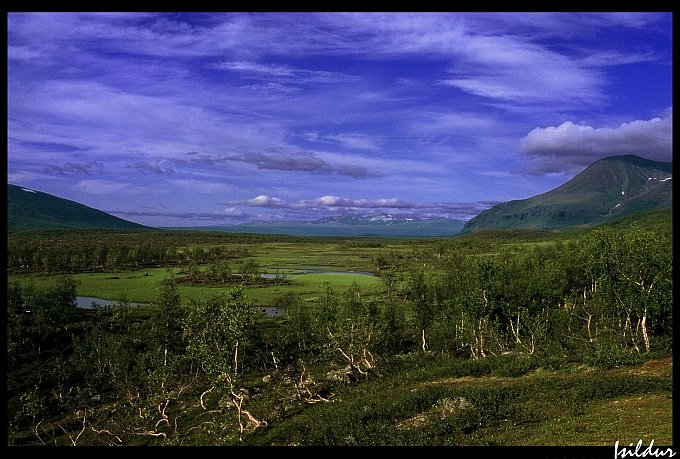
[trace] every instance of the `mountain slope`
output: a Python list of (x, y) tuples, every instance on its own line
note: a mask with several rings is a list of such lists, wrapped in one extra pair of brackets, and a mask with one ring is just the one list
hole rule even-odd
[(73, 201), (61, 198), (45, 193), (14, 185), (8, 183), (8, 232), (25, 230), (48, 229), (144, 229), (148, 227), (119, 218), (104, 212)]
[(550, 191), (527, 199), (510, 201), (499, 204), (481, 213), (466, 223), (462, 233), (494, 228), (523, 228), (548, 229), (591, 224), (603, 221), (613, 216), (620, 216), (649, 209), (672, 207), (672, 163), (653, 161), (632, 155), (608, 157), (595, 162), (566, 183)]

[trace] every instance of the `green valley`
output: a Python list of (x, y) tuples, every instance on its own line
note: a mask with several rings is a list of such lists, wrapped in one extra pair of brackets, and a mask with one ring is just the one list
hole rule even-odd
[[(654, 439), (657, 445), (672, 444), (672, 230), (672, 211), (664, 209), (625, 216), (599, 227), (556, 230), (493, 230), (449, 238), (323, 238), (188, 231), (39, 231), (11, 234), (8, 241), (8, 443), (15, 445), (519, 445), (607, 446)], [(73, 307), (77, 296), (92, 296), (115, 301), (111, 307), (84, 309)], [(258, 313), (267, 306), (283, 311), (279, 317)], [(639, 275), (643, 285), (628, 280)]]

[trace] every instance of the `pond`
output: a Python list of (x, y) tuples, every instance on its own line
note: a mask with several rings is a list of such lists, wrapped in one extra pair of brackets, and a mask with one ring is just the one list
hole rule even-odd
[(284, 317), (286, 316), (286, 312), (285, 310), (273, 307), (258, 307), (257, 309), (262, 313), (270, 317)]
[[(93, 302), (99, 307), (109, 308), (113, 305), (119, 302), (95, 297), (81, 296), (76, 296), (76, 307), (84, 309), (93, 309)], [(134, 306), (139, 305), (139, 303), (129, 303)]]

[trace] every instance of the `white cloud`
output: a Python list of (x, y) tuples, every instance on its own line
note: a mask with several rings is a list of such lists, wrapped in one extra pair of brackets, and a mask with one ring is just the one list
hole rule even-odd
[(659, 161), (672, 161), (672, 109), (669, 114), (662, 118), (657, 117), (649, 120), (636, 120), (613, 128), (607, 127), (596, 128), (588, 125), (581, 125), (568, 121), (560, 125), (534, 129), (519, 142), (523, 153), (535, 159), (535, 172), (543, 173), (582, 168), (601, 158), (608, 156), (632, 154)]
[(332, 196), (328, 195), (319, 198), (314, 201), (320, 205), (329, 206), (338, 206), (345, 205), (350, 202), (350, 200), (344, 199), (337, 196)]
[(231, 217), (239, 217), (244, 215), (243, 211), (239, 209), (236, 207), (229, 207), (222, 210), (224, 211), (218, 212), (222, 215), (223, 215)]
[(285, 201), (275, 197), (271, 197), (266, 195), (259, 195), (254, 198), (247, 201), (248, 205), (259, 207), (280, 207), (286, 205)]
[(503, 101), (511, 101), (521, 104), (563, 100), (563, 94), (569, 94), (571, 101), (591, 102), (603, 100), (601, 89), (603, 80), (597, 72), (579, 65), (576, 60), (534, 43), (512, 36), (485, 36), (467, 33), (460, 48), (461, 62), (451, 67), (452, 78), (442, 79), (441, 83), (455, 87), (471, 94)]

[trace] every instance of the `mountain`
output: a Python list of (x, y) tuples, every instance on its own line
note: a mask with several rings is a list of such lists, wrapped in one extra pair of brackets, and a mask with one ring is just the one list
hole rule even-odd
[(216, 230), (235, 233), (281, 234), (299, 236), (357, 237), (367, 236), (382, 237), (442, 237), (456, 235), (463, 227), (464, 221), (460, 220), (443, 218), (421, 219), (402, 217), (397, 217), (387, 214), (365, 216), (339, 216), (327, 217), (312, 221), (285, 222), (273, 221), (250, 222), (236, 225), (203, 227), (193, 229), (210, 230)]
[(672, 163), (648, 160), (634, 155), (608, 157), (596, 161), (566, 183), (550, 191), (527, 199), (510, 201), (496, 205), (480, 213), (465, 224), (461, 234), (466, 234), (484, 229), (505, 228), (553, 229), (573, 226), (597, 224), (613, 217), (626, 215), (645, 210), (668, 207), (672, 207)]
[(16, 185), (8, 184), (8, 232), (25, 230), (50, 229), (148, 229), (148, 227), (119, 218), (99, 210), (91, 208), (80, 203)]
[(347, 216), (335, 216), (327, 217), (310, 222), (316, 224), (334, 224), (332, 223), (351, 225), (388, 225), (406, 223), (416, 221), (416, 219), (408, 217), (396, 217), (389, 214), (378, 214), (380, 215), (364, 216), (355, 216), (351, 215)]

